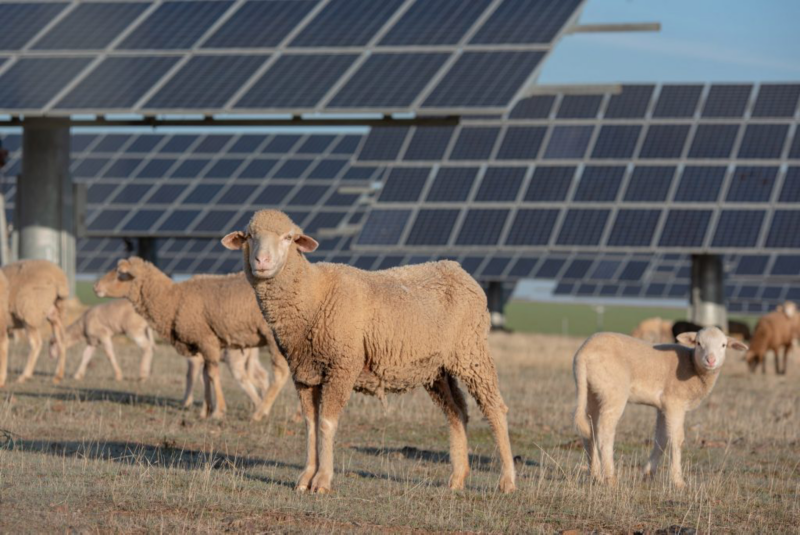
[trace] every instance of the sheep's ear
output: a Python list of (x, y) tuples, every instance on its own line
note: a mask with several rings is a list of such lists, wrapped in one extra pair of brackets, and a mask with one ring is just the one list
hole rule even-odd
[(740, 351), (746, 351), (749, 349), (748, 346), (736, 339), (729, 337), (728, 336), (727, 340), (729, 348)]
[(223, 246), (230, 250), (241, 250), (244, 246), (247, 239), (246, 234), (240, 231), (235, 231), (226, 235), (221, 241)]
[(294, 240), (296, 244), (299, 251), (306, 253), (312, 253), (318, 248), (319, 244), (312, 238), (304, 234), (300, 234), (296, 236)]
[(693, 348), (696, 344), (697, 338), (697, 332), (686, 332), (679, 334), (676, 338), (679, 343)]

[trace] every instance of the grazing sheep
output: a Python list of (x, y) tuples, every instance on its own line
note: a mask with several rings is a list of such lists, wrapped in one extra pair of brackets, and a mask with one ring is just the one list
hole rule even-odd
[(659, 317), (644, 319), (634, 330), (630, 336), (637, 338), (652, 344), (659, 343), (669, 343), (673, 341), (672, 330), (673, 322)]
[[(143, 351), (140, 366), (139, 379), (143, 381), (149, 377), (155, 341), (152, 332), (145, 319), (138, 315), (129, 301), (121, 299), (96, 305), (88, 309), (66, 329), (64, 345), (66, 349), (80, 342), (87, 343), (81, 362), (73, 377), (77, 380), (83, 379), (88, 365), (97, 347), (102, 346), (114, 371), (116, 381), (122, 381), (123, 374), (116, 360), (112, 340), (114, 335), (125, 334)], [(51, 338), (51, 357), (56, 358), (55, 340)]]
[(698, 407), (713, 389), (726, 356), (726, 346), (739, 350), (746, 350), (747, 346), (736, 340), (728, 337), (716, 327), (708, 327), (696, 333), (681, 333), (677, 340), (684, 345), (668, 344), (654, 346), (624, 335), (615, 333), (599, 333), (589, 337), (576, 353), (573, 363), (573, 371), (577, 392), (577, 406), (574, 417), (575, 425), (582, 439), (594, 479), (614, 484), (616, 480), (614, 471), (613, 450), (616, 426), (628, 402), (652, 406), (658, 410), (653, 451), (645, 470), (650, 477), (655, 474), (662, 453), (669, 441), (672, 455), (671, 478), (676, 487), (684, 487), (681, 466), (681, 450), (683, 439), (685, 413)]
[[(241, 349), (266, 346), (270, 349), (275, 380), (253, 414), (253, 419), (258, 420), (267, 415), (273, 403), (289, 376), (288, 365), (275, 343), (271, 330), (261, 315), (250, 286), (242, 273), (224, 276), (203, 276), (176, 283), (152, 264), (136, 257), (119, 261), (117, 268), (104, 275), (94, 286), (98, 296), (124, 297), (130, 300), (135, 308), (161, 336), (170, 341), (178, 353), (190, 359), (184, 404), (191, 403), (191, 387), (200, 363), (204, 364), (205, 402), (203, 415), (221, 419), (226, 408), (219, 375), (219, 365), (224, 348)], [(248, 374), (240, 375), (248, 368), (229, 360), (232, 371), (242, 387), (253, 400), (254, 390), (252, 383), (242, 379)]]
[[(17, 329), (25, 328), (29, 340), (30, 348), (27, 362), (22, 374), (18, 377), (17, 382), (21, 383), (32, 377), (42, 346), (41, 328), (47, 319), (53, 330), (58, 362), (53, 382), (58, 383), (63, 379), (66, 359), (66, 351), (64, 347), (64, 323), (63, 316), (65, 303), (69, 296), (69, 285), (66, 275), (57, 265), (45, 260), (23, 260), (3, 267), (2, 271), (7, 279), (9, 288), (8, 307), (11, 323), (9, 327)], [(5, 365), (0, 375), (6, 375)]]
[(11, 322), (8, 305), (9, 297), (9, 283), (1, 269), (0, 272), (0, 387), (5, 386), (7, 375), (8, 361), (9, 329)]
[[(766, 355), (771, 350), (775, 356), (775, 370), (777, 375), (785, 375), (789, 353), (795, 344), (795, 339), (800, 333), (800, 316), (797, 312), (794, 303), (788, 302), (760, 318), (753, 333), (749, 351), (745, 354), (745, 359), (751, 372), (755, 372), (760, 363), (762, 372), (766, 374)], [(780, 364), (782, 354), (783, 365)]]
[(507, 408), (499, 392), (497, 374), (487, 341), (490, 324), (486, 295), (478, 284), (457, 263), (444, 261), (368, 273), (346, 265), (309, 262), (302, 253), (313, 252), (319, 245), (280, 211), (262, 210), (253, 215), (246, 232), (232, 232), (221, 241), (227, 248), (243, 250), (245, 272), (254, 289), (261, 309), (289, 363), (307, 423), (307, 463), (297, 485), (298, 491), (329, 492), (333, 473), (333, 444), (340, 414), (353, 390), (383, 398), (386, 392), (401, 393), (422, 385), (445, 414), (450, 425), (450, 454), (454, 469), (448, 485), (453, 489), (462, 489), (468, 470), (466, 431), (467, 407), (456, 380), (461, 379), (490, 423), (503, 464), (500, 491), (509, 492), (515, 490), (515, 475), (506, 419)]

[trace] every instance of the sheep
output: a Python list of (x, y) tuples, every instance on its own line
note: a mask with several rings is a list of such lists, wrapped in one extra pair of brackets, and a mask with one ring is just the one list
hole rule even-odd
[[(77, 380), (83, 379), (88, 365), (97, 347), (102, 346), (113, 369), (116, 381), (122, 381), (123, 375), (115, 357), (112, 340), (113, 335), (125, 334), (143, 351), (140, 363), (139, 379), (143, 381), (149, 377), (153, 352), (155, 344), (152, 331), (144, 318), (138, 315), (129, 301), (121, 299), (96, 305), (88, 309), (74, 322), (66, 328), (65, 334), (64, 347), (68, 349), (79, 342), (87, 343), (79, 367), (72, 377)], [(53, 338), (51, 340), (50, 353), (53, 358), (57, 357)]]
[[(795, 344), (795, 339), (800, 333), (800, 316), (797, 312), (794, 303), (788, 302), (760, 318), (754, 330), (749, 351), (745, 354), (745, 359), (751, 372), (755, 372), (760, 363), (762, 374), (766, 372), (766, 358), (767, 352), (772, 351), (775, 356), (775, 370), (777, 375), (782, 375), (786, 373), (787, 362), (789, 353)], [(784, 365), (780, 365), (781, 355), (781, 350), (783, 350), (782, 359)]]
[(657, 409), (656, 429), (653, 449), (644, 473), (651, 477), (655, 475), (661, 455), (669, 441), (672, 455), (671, 480), (675, 486), (681, 488), (685, 483), (682, 475), (681, 462), (685, 413), (698, 407), (713, 389), (726, 356), (726, 346), (739, 351), (747, 350), (747, 346), (736, 340), (728, 337), (717, 327), (709, 327), (694, 333), (681, 333), (678, 337), (679, 344), (652, 345), (618, 333), (598, 333), (588, 338), (575, 354), (573, 362), (573, 372), (577, 393), (577, 406), (574, 416), (574, 423), (582, 439), (592, 476), (595, 480), (615, 484), (613, 453), (616, 426), (628, 402), (652, 406)]
[(401, 393), (422, 385), (445, 414), (450, 426), (450, 457), (454, 469), (449, 481), (450, 489), (462, 489), (468, 472), (466, 429), (468, 407), (455, 379), (461, 379), (490, 423), (503, 465), (499, 487), (502, 492), (515, 491), (515, 474), (507, 424), (507, 408), (500, 394), (496, 369), (488, 347), (490, 320), (486, 295), (476, 281), (455, 262), (443, 261), (370, 272), (345, 265), (309, 262), (303, 254), (313, 252), (319, 245), (281, 211), (261, 210), (252, 217), (245, 232), (235, 231), (221, 240), (226, 249), (242, 250), (245, 274), (252, 286), (262, 311), (289, 363), (306, 422), (308, 460), (295, 488), (300, 492), (330, 492), (333, 473), (333, 444), (339, 417), (353, 390), (384, 399), (386, 393)]
[[(191, 389), (196, 372), (203, 363), (205, 390), (205, 403), (201, 415), (221, 419), (224, 415), (226, 407), (219, 376), (219, 365), (223, 348), (244, 349), (269, 345), (275, 380), (252, 415), (255, 421), (268, 415), (273, 403), (289, 376), (288, 364), (275, 343), (271, 330), (262, 317), (257, 306), (250, 287), (242, 272), (225, 276), (206, 276), (175, 283), (154, 265), (137, 257), (119, 260), (116, 270), (111, 270), (95, 283), (94, 289), (98, 296), (125, 297), (161, 336), (170, 341), (178, 353), (190, 359), (184, 404), (188, 406), (192, 400)], [(253, 400), (253, 385), (241, 376), (236, 379)], [(236, 377), (237, 373), (233, 364), (230, 368)]]
[(672, 332), (673, 322), (657, 317), (644, 319), (634, 330), (631, 334), (632, 337), (637, 338), (650, 343), (668, 343), (673, 341)]
[[(9, 288), (8, 305), (10, 320), (9, 328), (26, 330), (30, 346), (27, 362), (22, 373), (16, 380), (21, 384), (32, 377), (42, 346), (41, 329), (45, 320), (49, 322), (53, 330), (58, 361), (53, 383), (60, 383), (64, 376), (66, 357), (66, 351), (64, 347), (64, 322), (63, 318), (65, 303), (69, 296), (69, 285), (65, 273), (56, 265), (46, 260), (22, 260), (2, 267), (2, 271), (7, 279)], [(7, 358), (0, 375), (6, 376)]]

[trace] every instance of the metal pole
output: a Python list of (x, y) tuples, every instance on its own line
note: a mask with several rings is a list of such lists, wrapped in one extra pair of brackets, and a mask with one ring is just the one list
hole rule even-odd
[(720, 256), (714, 255), (692, 255), (691, 297), (692, 313), (692, 322), (702, 326), (717, 326), (727, 332), (727, 314), (725, 306), (724, 279), (722, 260)]

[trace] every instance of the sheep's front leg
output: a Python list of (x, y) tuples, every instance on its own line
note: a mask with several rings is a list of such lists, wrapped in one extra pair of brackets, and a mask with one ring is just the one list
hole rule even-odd
[(90, 344), (85, 347), (82, 357), (81, 361), (77, 370), (73, 376), (73, 379), (80, 380), (84, 378), (88, 365), (91, 360), (96, 349), (96, 347)]
[(654, 438), (654, 445), (648, 462), (645, 468), (645, 475), (649, 477), (655, 477), (661, 457), (667, 446), (667, 435), (666, 418), (663, 411), (659, 410), (657, 412), (656, 426)]
[(685, 410), (681, 409), (674, 409), (666, 411), (666, 424), (668, 437), (671, 448), (671, 478), (674, 485), (678, 488), (682, 488), (686, 485), (682, 475), (681, 460), (681, 451), (684, 440), (684, 428)]
[(318, 408), (320, 396), (320, 388), (295, 382), (295, 386), (300, 402), (300, 406), (306, 423), (307, 445), (307, 456), (306, 465), (296, 486), (297, 492), (304, 492), (309, 490), (312, 479), (316, 473), (318, 468), (317, 435), (317, 428)]
[(111, 365), (113, 369), (115, 376), (115, 381), (123, 381), (123, 375), (121, 370), (117, 362), (113, 348), (113, 345), (110, 337), (101, 339), (102, 346)]

